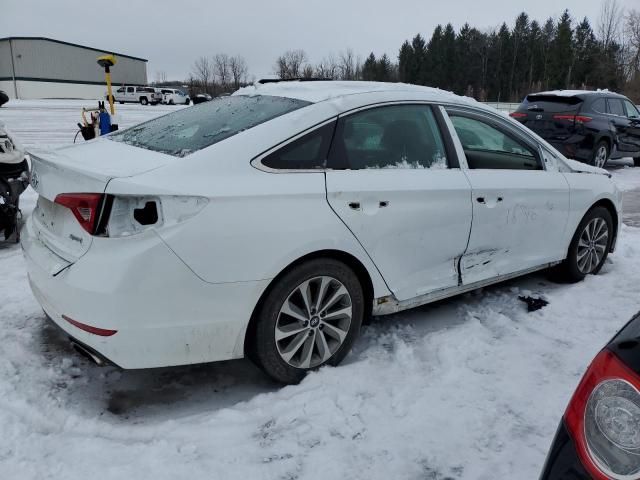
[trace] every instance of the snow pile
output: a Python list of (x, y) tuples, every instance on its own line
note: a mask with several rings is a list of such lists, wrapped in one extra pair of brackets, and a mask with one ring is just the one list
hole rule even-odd
[[(53, 477), (67, 480), (139, 478), (296, 479), (458, 479), (481, 480), (537, 478), (559, 419), (587, 364), (608, 339), (640, 308), (640, 230), (624, 226), (616, 252), (598, 275), (576, 285), (553, 284), (540, 273), (427, 307), (380, 319), (363, 329), (363, 335), (344, 365), (310, 374), (300, 385), (278, 389), (246, 360), (183, 368), (125, 372), (92, 366), (70, 349), (65, 339), (46, 320), (30, 292), (19, 246), (0, 245), (0, 322), (0, 478), (27, 480)], [(542, 295), (550, 304), (530, 314), (518, 295)], [(28, 122), (15, 115), (9, 124), (16, 132), (28, 129)], [(57, 140), (43, 129), (44, 139)], [(25, 205), (33, 204), (33, 192)]]

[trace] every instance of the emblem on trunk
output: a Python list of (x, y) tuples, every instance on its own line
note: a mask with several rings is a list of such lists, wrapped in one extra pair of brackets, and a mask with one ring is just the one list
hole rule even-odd
[(536, 120), (541, 120), (543, 117), (543, 115), (539, 114), (537, 115), (536, 116)]
[(30, 181), (30, 183), (36, 191), (39, 185), (40, 184), (39, 179), (37, 172), (33, 169), (32, 169)]

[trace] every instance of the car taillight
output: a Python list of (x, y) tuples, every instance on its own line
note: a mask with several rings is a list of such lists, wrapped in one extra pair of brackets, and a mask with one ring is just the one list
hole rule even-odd
[(174, 225), (187, 220), (199, 213), (208, 203), (208, 199), (204, 197), (190, 196), (158, 196), (108, 195), (109, 215), (104, 234), (109, 237), (124, 237), (134, 235), (153, 228), (157, 229)]
[(94, 193), (64, 193), (56, 196), (55, 203), (63, 206), (69, 208), (84, 230), (93, 235), (95, 232), (100, 211), (101, 202), (104, 194)]
[(577, 452), (583, 465), (595, 480), (611, 480), (635, 479), (640, 477), (640, 376), (634, 372), (609, 350), (603, 350), (593, 361), (574, 394), (565, 414), (565, 421), (576, 445)]
[(554, 121), (555, 120), (560, 120), (578, 123), (582, 124), (590, 122), (592, 118), (587, 116), (581, 115), (563, 115), (559, 114), (553, 116)]
[(508, 115), (513, 118), (526, 118), (528, 115), (529, 114), (518, 112), (513, 112)]

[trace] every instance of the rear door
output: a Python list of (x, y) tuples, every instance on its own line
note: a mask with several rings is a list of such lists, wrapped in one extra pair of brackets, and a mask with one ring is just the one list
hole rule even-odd
[(561, 172), (549, 170), (538, 146), (507, 121), (498, 117), (460, 107), (447, 109), (456, 137), (463, 149), (468, 167), (465, 171), (471, 184), (473, 204), (473, 224), (468, 247), (461, 264), (462, 282), (469, 284), (525, 270), (564, 258), (566, 248), (564, 235), (569, 213), (569, 186)]
[(336, 128), (329, 159), (329, 169), (326, 173), (327, 199), (332, 208), (360, 242), (380, 271), (391, 291), (401, 301), (459, 284), (457, 263), (465, 250), (469, 236), (472, 210), (469, 183), (459, 167), (454, 152), (445, 146), (438, 122), (439, 112), (424, 104), (396, 104), (369, 108), (341, 117)]
[(131, 102), (137, 102), (137, 98), (135, 90), (135, 87), (127, 87), (126, 92), (126, 101)]

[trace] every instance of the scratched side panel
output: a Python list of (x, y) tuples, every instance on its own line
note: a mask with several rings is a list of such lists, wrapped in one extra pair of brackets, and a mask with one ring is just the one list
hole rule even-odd
[(467, 284), (560, 260), (564, 257), (566, 230), (569, 212), (569, 190), (567, 181), (561, 173), (548, 171), (504, 170), (468, 170), (467, 175), (472, 185), (473, 207), (473, 222), (469, 245), (461, 263), (462, 283)]

